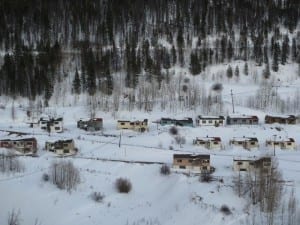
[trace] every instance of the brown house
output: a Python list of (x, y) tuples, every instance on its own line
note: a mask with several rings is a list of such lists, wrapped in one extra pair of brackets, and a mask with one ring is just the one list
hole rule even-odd
[(292, 115), (284, 116), (276, 116), (266, 115), (265, 118), (265, 123), (268, 124), (278, 123), (281, 124), (296, 124), (296, 120), (297, 120), (296, 116)]
[(34, 138), (24, 138), (20, 139), (6, 139), (0, 140), (0, 147), (4, 148), (13, 149), (17, 151), (22, 154), (35, 154), (37, 151), (37, 140)]
[(173, 157), (173, 168), (176, 169), (183, 169), (192, 171), (197, 172), (209, 172), (211, 171), (210, 160), (210, 155), (201, 155), (183, 154), (174, 154)]

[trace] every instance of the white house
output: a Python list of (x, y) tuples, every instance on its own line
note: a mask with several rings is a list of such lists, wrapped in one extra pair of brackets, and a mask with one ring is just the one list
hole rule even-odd
[(226, 121), (224, 116), (203, 116), (199, 115), (198, 117), (197, 115), (196, 122), (196, 126), (224, 126)]
[(46, 131), (50, 132), (54, 132), (58, 133), (63, 132), (63, 119), (62, 117), (58, 118), (45, 117), (41, 117), (39, 121), (38, 122), (40, 128)]

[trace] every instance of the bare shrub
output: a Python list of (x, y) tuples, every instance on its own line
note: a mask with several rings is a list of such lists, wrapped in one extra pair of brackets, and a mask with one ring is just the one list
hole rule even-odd
[(170, 167), (167, 165), (165, 164), (161, 166), (160, 169), (160, 173), (163, 175), (169, 175), (170, 173)]
[(99, 192), (93, 192), (91, 195), (92, 200), (95, 200), (93, 201), (100, 203), (101, 201), (102, 203), (105, 197), (105, 195)]
[(46, 182), (50, 181), (49, 180), (49, 175), (46, 173), (45, 172), (42, 176), (42, 180)]
[(0, 172), (4, 173), (9, 172), (22, 172), (26, 169), (25, 168), (24, 166), (16, 156), (16, 155), (13, 154), (9, 152), (5, 154), (0, 154)]
[(20, 225), (20, 211), (16, 212), (14, 208), (9, 214), (8, 216), (7, 225)]
[(177, 144), (185, 144), (186, 142), (186, 140), (184, 136), (178, 136), (180, 135), (176, 136), (175, 135), (175, 140)]
[(222, 205), (220, 209), (220, 210), (223, 214), (228, 215), (232, 214), (231, 210), (230, 209), (227, 205)]
[(131, 191), (132, 185), (130, 181), (131, 180), (129, 180), (125, 178), (118, 178), (116, 181), (116, 186), (117, 190), (121, 193), (129, 193)]
[(67, 191), (71, 191), (71, 190), (76, 188), (76, 187), (80, 182), (80, 175), (79, 170), (75, 167), (71, 161), (60, 161), (58, 162), (53, 162), (50, 169), (51, 179), (54, 185), (55, 184), (58, 188), (62, 189), (66, 189)]
[(210, 183), (213, 179), (212, 175), (208, 172), (203, 172), (202, 174), (201, 172), (200, 181), (203, 182)]
[(169, 129), (169, 133), (172, 135), (177, 135), (178, 134), (178, 130), (177, 127), (173, 126)]

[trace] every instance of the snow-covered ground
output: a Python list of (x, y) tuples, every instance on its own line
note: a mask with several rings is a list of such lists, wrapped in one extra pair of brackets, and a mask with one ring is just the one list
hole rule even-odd
[[(300, 144), (300, 125), (267, 125), (263, 124), (264, 113), (252, 111), (242, 108), (236, 108), (241, 113), (255, 113), (260, 119), (259, 125), (249, 126), (199, 127), (178, 127), (179, 134), (185, 137), (186, 143), (179, 146), (169, 132), (169, 127), (150, 123), (150, 132), (142, 133), (116, 130), (116, 120), (108, 113), (97, 112), (97, 116), (104, 118), (104, 128), (103, 132), (90, 133), (76, 128), (76, 120), (82, 117), (86, 117), (85, 110), (81, 107), (60, 107), (56, 109), (59, 113), (63, 114), (65, 129), (63, 133), (50, 135), (38, 128), (29, 128), (25, 121), (26, 113), (16, 107), (16, 117), (14, 122), (11, 118), (11, 111), (8, 107), (1, 110), (1, 117), (0, 130), (9, 130), (28, 132), (38, 140), (38, 157), (20, 157), (26, 168), (24, 172), (12, 174), (0, 174), (0, 224), (6, 224), (9, 212), (15, 210), (20, 212), (21, 224), (27, 225), (34, 224), (36, 220), (43, 225), (64, 225), (71, 224), (75, 225), (110, 224), (118, 225), (135, 224), (162, 224), (166, 225), (183, 224), (227, 224), (236, 225), (243, 224), (248, 216), (244, 199), (237, 196), (232, 190), (232, 163), (233, 157), (273, 154), (273, 149), (265, 149), (264, 144), (266, 139), (270, 139), (274, 135), (293, 138)], [(160, 174), (160, 163), (165, 163), (171, 166), (174, 153), (203, 153), (211, 155), (211, 164), (217, 169), (213, 175), (219, 179), (210, 183), (201, 183), (198, 176), (188, 176), (184, 174), (172, 172), (170, 176), (164, 176)], [(80, 169), (81, 179), (80, 185), (70, 193), (59, 189), (49, 182), (42, 181), (42, 175), (48, 172), (51, 163), (56, 160), (70, 160)], [(276, 156), (285, 181), (290, 181), (294, 185), (298, 199), (300, 199), (300, 164), (298, 147), (296, 151), (284, 151), (276, 148)], [(64, 159), (57, 158), (51, 153), (45, 152), (43, 148), (46, 140), (55, 140), (62, 138), (73, 138), (80, 152), (76, 156)], [(223, 146), (222, 150), (208, 150), (191, 144), (195, 137), (216, 136), (221, 137)], [(229, 146), (229, 140), (233, 137), (243, 137), (241, 136), (257, 137), (260, 143), (260, 147), (251, 151)], [(150, 122), (158, 119), (165, 113), (153, 112), (149, 113), (137, 112), (119, 112), (119, 118), (148, 118)], [(128, 194), (119, 194), (114, 187), (115, 180), (120, 177), (128, 178), (132, 184), (132, 191)], [(101, 192), (106, 196), (101, 204), (93, 201), (90, 196), (94, 192)], [(228, 216), (219, 211), (222, 204), (230, 207), (232, 214)], [(8, 132), (0, 131), (0, 139), (13, 137)], [(154, 164), (136, 163), (132, 161), (141, 161), (152, 162)], [(217, 180), (223, 178), (223, 183)], [(281, 127), (280, 131), (274, 127)], [(111, 136), (102, 136), (107, 133)], [(119, 145), (121, 132), (121, 145)], [(111, 160), (122, 160), (122, 162)]]

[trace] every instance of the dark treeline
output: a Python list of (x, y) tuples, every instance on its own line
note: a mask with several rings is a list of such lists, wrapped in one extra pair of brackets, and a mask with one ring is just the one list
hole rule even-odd
[[(233, 60), (253, 60), (259, 65), (264, 65), (274, 71), (278, 71), (278, 66), (287, 62), (296, 62), (299, 54), (300, 34), (295, 34), (300, 16), (300, 4), (298, 0), (165, 0), (84, 0), (80, 1), (60, 0), (0, 0), (0, 49), (6, 52), (0, 72), (0, 94), (29, 97), (33, 99), (38, 95), (44, 96), (46, 101), (51, 97), (55, 83), (63, 78), (61, 67), (64, 52), (69, 51), (79, 52), (81, 60), (75, 73), (72, 91), (77, 94), (84, 92), (94, 95), (98, 91), (110, 95), (114, 89), (112, 74), (119, 71), (124, 73), (126, 87), (135, 88), (138, 84), (140, 74), (146, 74), (147, 81), (160, 83), (168, 77), (168, 69), (175, 65), (189, 67), (191, 74), (196, 75), (201, 73), (207, 65), (226, 62)], [(161, 45), (159, 40), (163, 40), (168, 44)]]

